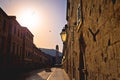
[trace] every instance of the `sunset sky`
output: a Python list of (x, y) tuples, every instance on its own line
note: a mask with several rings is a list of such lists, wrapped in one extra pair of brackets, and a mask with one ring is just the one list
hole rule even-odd
[(0, 6), (6, 13), (6, 14), (10, 15), (14, 16), (13, 15), (17, 17), (17, 21), (19, 22), (21, 26), (25, 26), (26, 27), (33, 33), (34, 37), (34, 42), (36, 46), (40, 48), (44, 48), (55, 49), (55, 47), (58, 43), (59, 47), (59, 49), (62, 53), (62, 47), (63, 45), (60, 37), (60, 33), (62, 29), (66, 23), (66, 1), (68, 0), (0, 0)]

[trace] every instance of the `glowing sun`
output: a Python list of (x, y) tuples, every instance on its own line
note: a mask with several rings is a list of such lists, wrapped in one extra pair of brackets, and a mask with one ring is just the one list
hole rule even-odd
[(19, 17), (18, 20), (22, 26), (29, 27), (27, 28), (36, 27), (40, 22), (40, 18), (38, 14), (34, 11), (30, 10), (25, 10), (27, 11), (23, 11), (22, 13), (19, 13)]

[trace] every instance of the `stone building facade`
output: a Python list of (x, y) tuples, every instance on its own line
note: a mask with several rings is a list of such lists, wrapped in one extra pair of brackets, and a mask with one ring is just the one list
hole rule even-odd
[(120, 0), (67, 0), (67, 13), (66, 17), (67, 21), (67, 25), (64, 28), (67, 33), (67, 39), (65, 43), (64, 44), (63, 50), (64, 56), (63, 66), (66, 71), (68, 74), (71, 80), (119, 80), (120, 78), (120, 34), (119, 36), (120, 30)]
[(23, 54), (23, 33), (21, 25), (16, 21), (16, 17), (14, 16), (8, 16), (9, 18), (8, 35), (8, 46), (7, 53), (9, 57), (8, 56), (9, 65), (12, 64), (10, 65), (14, 65), (10, 67), (12, 67), (15, 65), (17, 65), (19, 67), (22, 63), (23, 56), (22, 58)]
[(6, 47), (7, 49), (8, 44), (7, 46), (8, 40), (8, 28), (9, 24), (8, 26), (9, 23), (7, 15), (1, 8), (0, 11), (0, 61), (1, 67), (3, 65), (7, 66), (8, 61), (6, 64), (4, 58), (7, 58), (6, 54), (7, 56), (6, 52), (7, 53)]
[[(33, 53), (33, 34), (25, 27), (23, 27), (22, 30), (24, 34), (23, 44), (24, 48), (23, 52), (26, 53), (24, 55), (24, 59), (29, 61), (33, 60), (31, 58), (33, 58), (29, 56)], [(27, 57), (28, 55), (29, 57), (29, 58)]]

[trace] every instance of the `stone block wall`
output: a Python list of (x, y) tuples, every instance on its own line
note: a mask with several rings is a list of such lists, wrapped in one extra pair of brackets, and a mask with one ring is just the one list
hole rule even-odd
[[(69, 36), (67, 39), (68, 39), (66, 51), (68, 58), (68, 73), (71, 79), (72, 80), (120, 80), (120, 0), (73, 0), (68, 0), (69, 6), (71, 6), (67, 8), (67, 14), (68, 24), (69, 31), (67, 31)], [(78, 15), (77, 14), (78, 7), (81, 2), (82, 8), (81, 10), (82, 14), (82, 24), (80, 25), (76, 24)], [(73, 33), (72, 31), (73, 29)], [(73, 41), (72, 39), (73, 37)]]
[(119, 72), (120, 65), (119, 67), (120, 61), (120, 34), (119, 36), (120, 30), (120, 1), (118, 0), (84, 0), (83, 3), (83, 13), (84, 19), (83, 23), (84, 23), (82, 27), (83, 27), (82, 31), (83, 33), (86, 45), (85, 53), (86, 61), (87, 73), (88, 71), (87, 79), (90, 80), (119, 80), (120, 78), (120, 70)]

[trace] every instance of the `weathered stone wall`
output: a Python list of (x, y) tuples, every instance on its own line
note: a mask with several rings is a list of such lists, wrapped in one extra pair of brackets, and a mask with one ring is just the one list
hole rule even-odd
[(119, 80), (120, 78), (120, 42), (120, 34), (119, 36), (120, 30), (120, 1), (118, 0), (92, 0), (94, 1), (90, 0), (91, 1), (85, 0), (83, 2), (83, 11), (84, 19), (83, 32), (84, 37), (86, 45), (85, 55), (86, 59), (86, 64), (88, 72), (88, 80)]
[[(68, 25), (69, 29), (68, 33), (69, 35), (67, 44), (68, 60), (68, 74), (70, 75), (71, 79), (80, 80), (80, 79), (84, 80), (85, 78), (88, 80), (119, 80), (120, 78), (120, 33), (120, 0), (82, 0), (82, 11), (81, 9), (82, 15), (82, 21), (81, 28), (80, 25), (75, 24), (77, 21), (77, 9), (80, 2), (80, 0), (68, 0), (69, 4), (70, 7), (68, 8), (69, 10), (67, 14), (68, 18)], [(85, 69), (85, 72), (84, 73), (80, 72), (84, 69)], [(84, 78), (80, 78), (83, 77), (82, 74), (84, 74)], [(79, 26), (80, 27), (79, 30), (78, 29)], [(72, 31), (73, 29), (73, 33)], [(72, 39), (73, 37), (73, 41)]]

